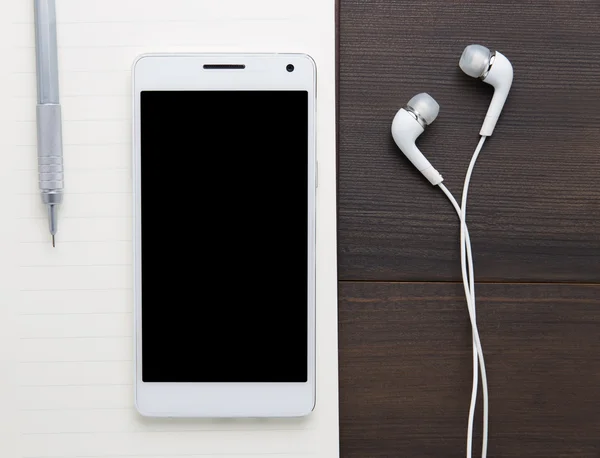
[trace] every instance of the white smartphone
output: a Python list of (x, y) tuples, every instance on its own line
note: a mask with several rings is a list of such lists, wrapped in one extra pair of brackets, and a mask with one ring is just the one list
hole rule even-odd
[(134, 187), (135, 404), (141, 415), (179, 417), (283, 417), (308, 415), (315, 406), (315, 216), (317, 176), (315, 142), (316, 65), (309, 56), (300, 54), (158, 54), (140, 56), (133, 65)]

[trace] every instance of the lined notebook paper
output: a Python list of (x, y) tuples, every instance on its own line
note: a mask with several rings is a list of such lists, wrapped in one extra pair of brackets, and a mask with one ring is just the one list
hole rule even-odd
[[(334, 39), (334, 1), (326, 0), (57, 0), (58, 34), (66, 193), (60, 215), (56, 249), (51, 248), (45, 212), (37, 190), (35, 111), (36, 100), (33, 1), (3, 0), (0, 4), (0, 185), (0, 429), (1, 458), (84, 457), (271, 457), (338, 457), (337, 326), (335, 198)], [(318, 196), (317, 365), (317, 406), (313, 414), (303, 419), (235, 420), (160, 420), (140, 418), (133, 406), (131, 139), (131, 64), (141, 52), (180, 52), (307, 52), (316, 60), (318, 69), (318, 157), (320, 168)]]

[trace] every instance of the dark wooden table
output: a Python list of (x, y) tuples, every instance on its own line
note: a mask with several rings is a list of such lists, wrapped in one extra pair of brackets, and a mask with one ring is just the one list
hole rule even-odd
[(466, 425), (471, 384), (471, 336), (460, 278), (457, 216), (443, 194), (424, 179), (395, 147), (390, 134), (391, 118), (415, 93), (427, 91), (442, 105), (439, 117), (419, 139), (419, 146), (445, 178), (445, 183), (458, 196), (493, 88), (463, 74), (456, 64), (465, 45), (476, 42), (501, 51), (513, 62), (515, 76), (512, 90), (494, 135), (486, 143), (472, 179), (468, 219), (475, 255), (479, 323), (489, 376), (491, 414), (489, 457), (600, 457), (600, 95), (600, 4), (599, 0), (507, 1), (446, 1), (339, 0), (339, 324), (341, 457), (457, 457), (465, 455)]

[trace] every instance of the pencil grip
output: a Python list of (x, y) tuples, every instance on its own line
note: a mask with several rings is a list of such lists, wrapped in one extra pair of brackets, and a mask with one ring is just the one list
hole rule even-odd
[(64, 183), (62, 143), (61, 118), (61, 106), (58, 104), (37, 104), (37, 122), (38, 156), (39, 188), (43, 191), (62, 191)]

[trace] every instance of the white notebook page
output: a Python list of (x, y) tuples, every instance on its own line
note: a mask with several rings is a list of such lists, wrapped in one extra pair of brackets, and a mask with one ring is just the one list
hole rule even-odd
[[(36, 98), (33, 5), (31, 0), (1, 0), (0, 7), (0, 143), (0, 343), (0, 454), (1, 458), (84, 457), (271, 457), (338, 457), (337, 300), (336, 286), (334, 0), (57, 0), (58, 33), (65, 172), (65, 200), (60, 212), (56, 250), (51, 247), (45, 211), (37, 189), (35, 110)], [(131, 137), (131, 63), (142, 52), (305, 52), (312, 55), (318, 66), (318, 142), (319, 178), (318, 201), (317, 362), (317, 406), (313, 414), (303, 419), (235, 420), (177, 420), (141, 418), (133, 408)], [(189, 215), (177, 215), (179, 222)]]

